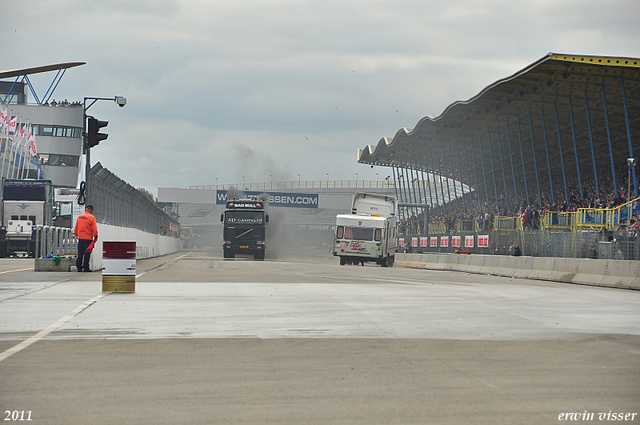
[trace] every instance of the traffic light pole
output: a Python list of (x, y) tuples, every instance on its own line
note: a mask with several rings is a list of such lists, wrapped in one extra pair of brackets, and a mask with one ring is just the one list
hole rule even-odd
[[(95, 97), (84, 97), (83, 108), (83, 152), (85, 155), (85, 174), (84, 201), (85, 205), (89, 205), (90, 181), (89, 182), (90, 166), (90, 152), (91, 150), (88, 142), (87, 119), (87, 110), (99, 100), (106, 100), (115, 102), (121, 107), (126, 106), (126, 98), (119, 96), (114, 96), (113, 98)], [(89, 99), (90, 103), (86, 104)]]

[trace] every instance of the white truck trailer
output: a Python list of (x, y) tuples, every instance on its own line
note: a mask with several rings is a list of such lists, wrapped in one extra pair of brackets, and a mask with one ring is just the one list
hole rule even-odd
[(340, 257), (340, 265), (351, 264), (364, 264), (364, 262), (375, 262), (384, 267), (392, 267), (395, 256), (395, 248), (397, 232), (397, 202), (396, 197), (378, 194), (370, 194), (357, 192), (353, 195), (351, 214), (340, 214), (336, 216), (336, 228), (333, 255)]
[(54, 190), (51, 180), (11, 179), (4, 179), (2, 189), (2, 201), (0, 205), (0, 257), (12, 256), (21, 253), (29, 257), (34, 257), (36, 243), (34, 230), (38, 227), (53, 225)]

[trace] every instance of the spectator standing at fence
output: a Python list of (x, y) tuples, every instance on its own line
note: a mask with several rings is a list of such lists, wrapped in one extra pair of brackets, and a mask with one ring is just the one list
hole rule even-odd
[(95, 216), (93, 216), (93, 205), (87, 205), (85, 209), (85, 213), (81, 214), (78, 218), (74, 229), (74, 233), (78, 239), (78, 254), (76, 264), (78, 272), (90, 272), (89, 264), (91, 253), (86, 251), (93, 241), (97, 241), (98, 237), (98, 233)]
[(522, 254), (521, 250), (518, 244), (514, 244), (513, 247), (513, 251), (512, 255), (515, 256), (521, 256)]

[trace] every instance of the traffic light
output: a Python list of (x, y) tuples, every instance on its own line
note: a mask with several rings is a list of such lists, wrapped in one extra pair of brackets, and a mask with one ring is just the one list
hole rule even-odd
[(108, 125), (108, 121), (102, 121), (97, 119), (93, 117), (88, 117), (87, 149), (93, 147), (99, 144), (103, 140), (107, 139), (108, 135), (107, 134), (99, 133), (99, 131), (102, 127), (106, 127)]

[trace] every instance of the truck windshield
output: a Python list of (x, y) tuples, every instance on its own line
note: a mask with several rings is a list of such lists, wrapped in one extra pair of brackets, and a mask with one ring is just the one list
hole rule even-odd
[(261, 211), (227, 211), (225, 215), (225, 224), (252, 225), (259, 225), (263, 224), (264, 220), (264, 213)]
[(40, 185), (4, 185), (3, 200), (30, 201), (46, 201), (46, 191), (44, 186)]

